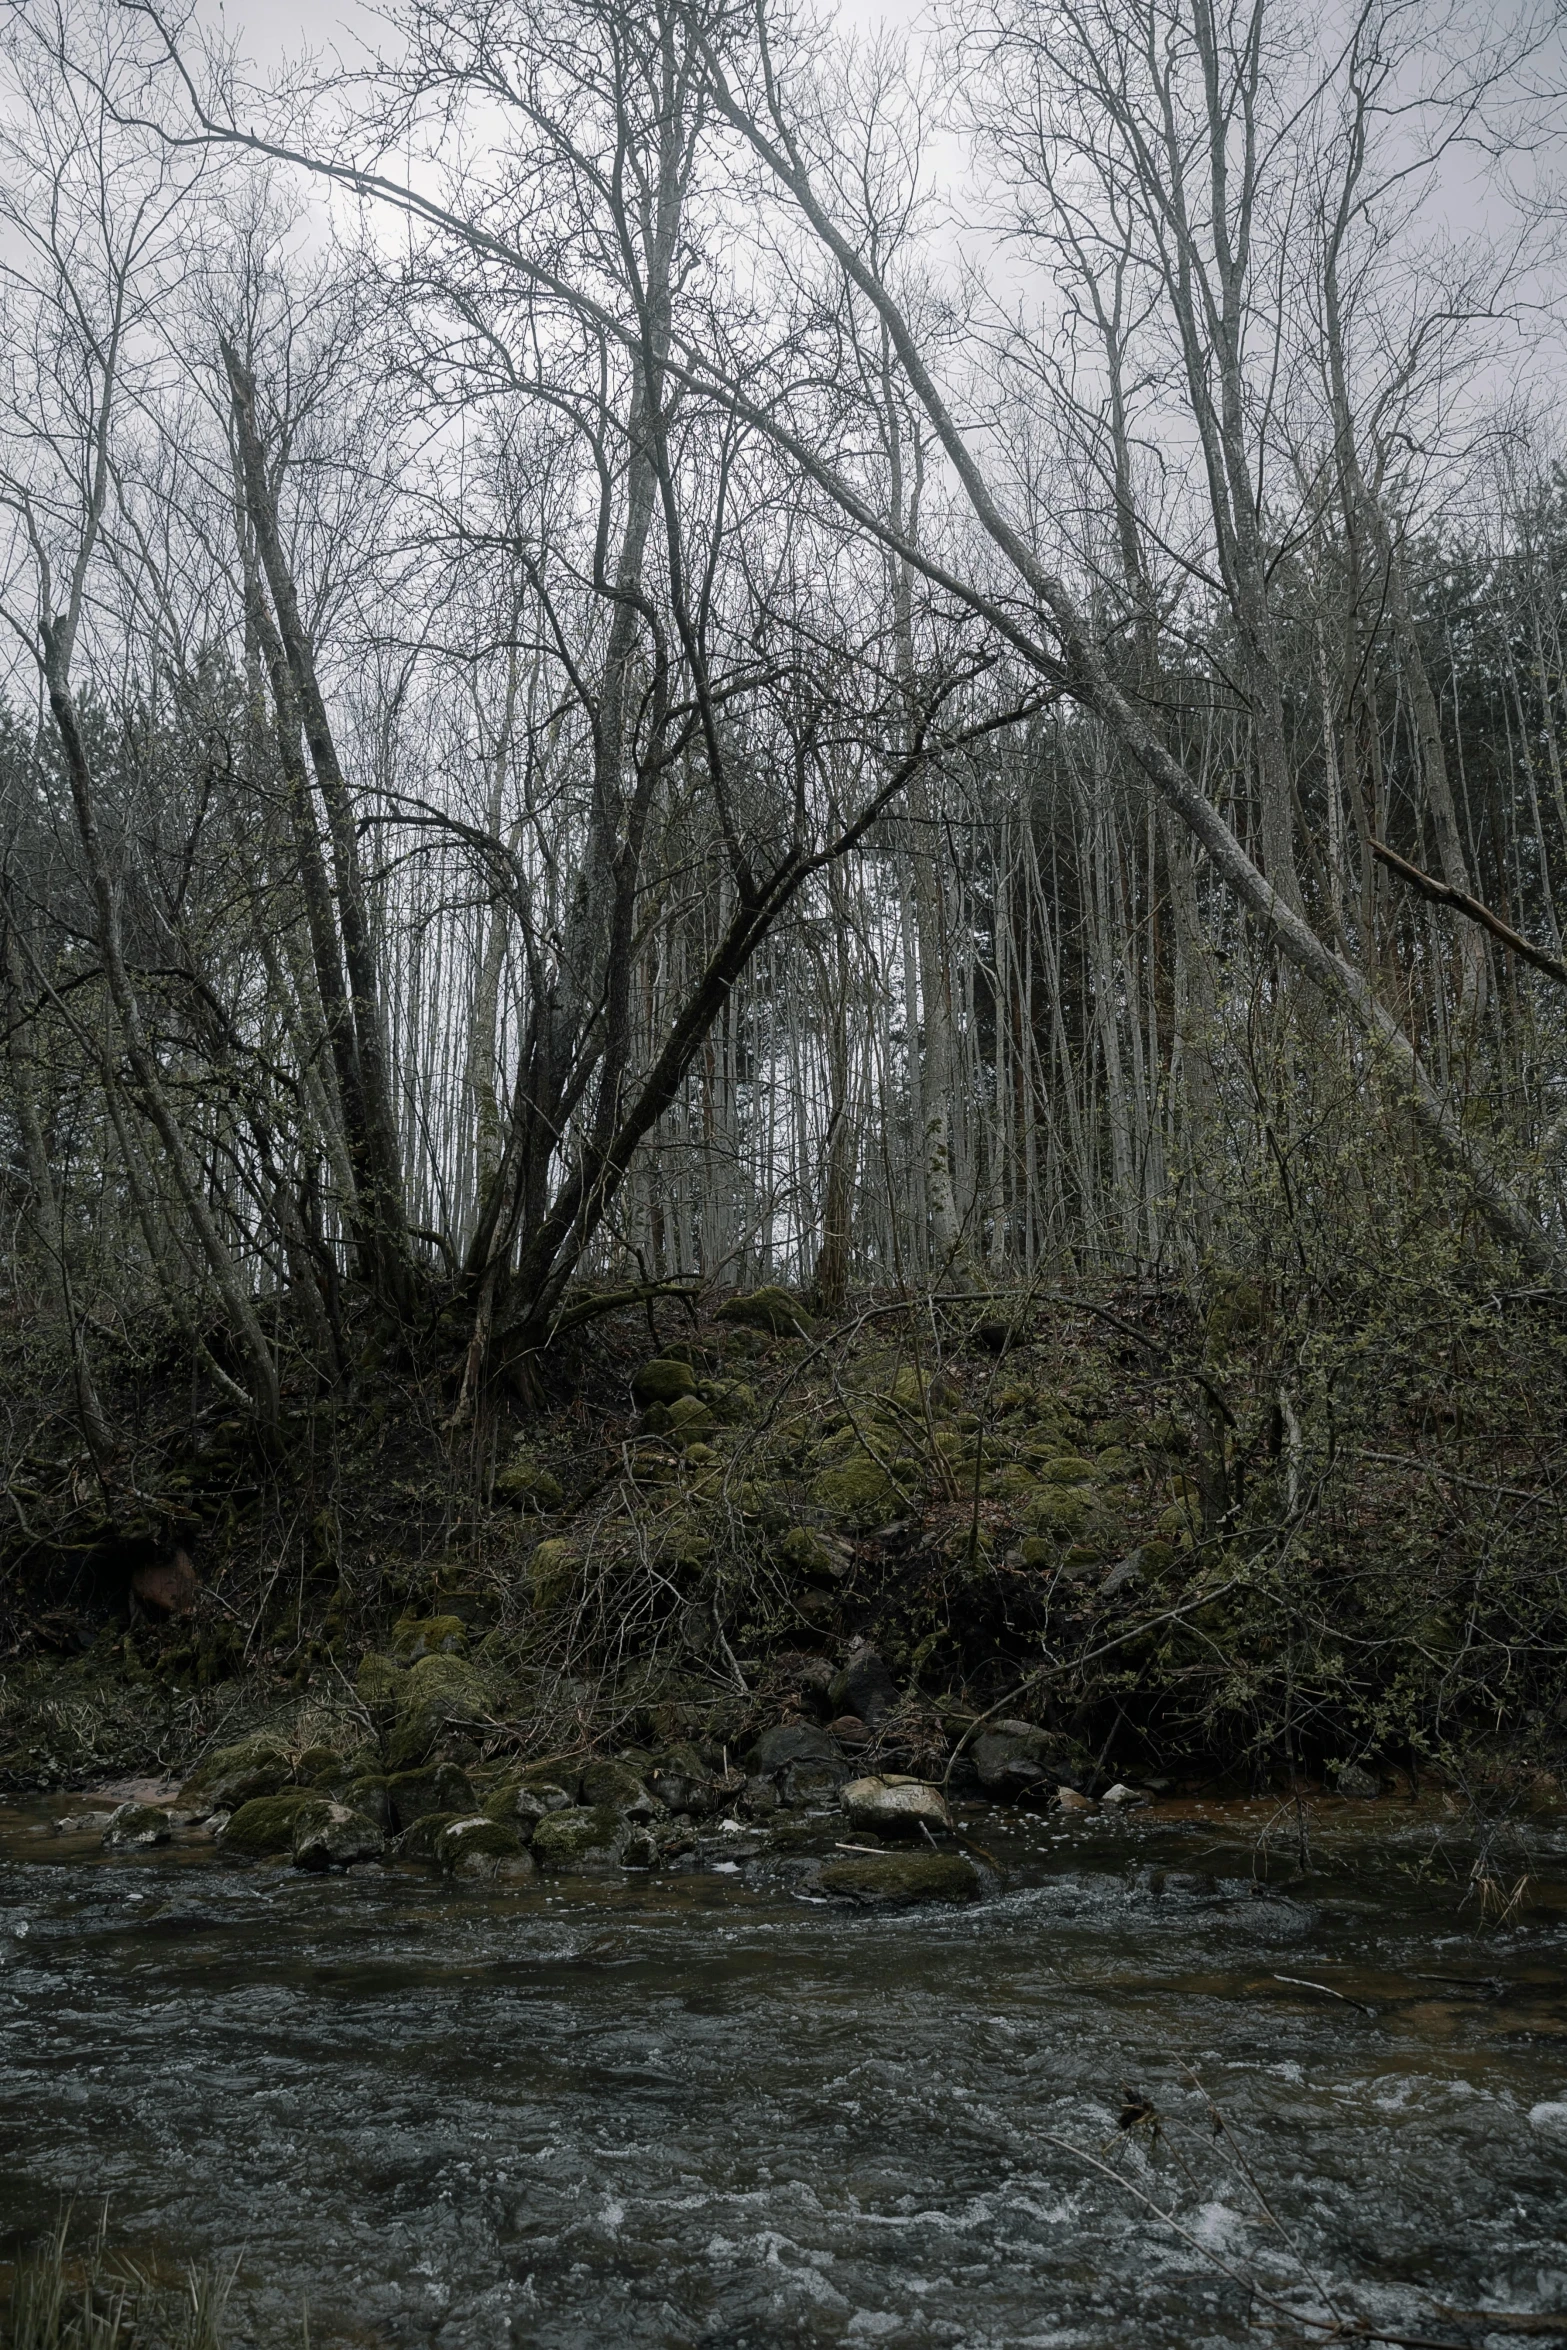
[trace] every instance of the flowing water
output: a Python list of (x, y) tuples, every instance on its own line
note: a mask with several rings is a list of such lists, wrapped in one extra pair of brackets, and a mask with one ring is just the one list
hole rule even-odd
[(1567, 2309), (1567, 1833), (1559, 1820), (1520, 1830), (1491, 1907), (1529, 1875), (1511, 1916), (1486, 1922), (1467, 1880), (1475, 1849), (1438, 1805), (1320, 1806), (1303, 1877), (1296, 1819), (1254, 1807), (1169, 1807), (1112, 1825), (970, 1815), (969, 1830), (1009, 1871), (1001, 1896), (969, 1911), (843, 1912), (754, 1863), (689, 1874), (487, 1892), (388, 1868), (329, 1879), (227, 1866), (196, 1842), (125, 1859), (43, 1832), (53, 1804), (0, 1814), (0, 2251), (45, 2229), (66, 2199), (109, 2202), (112, 2237), (148, 2262), (238, 2261), (231, 2340), (297, 2344), (306, 2306), (312, 2344), (751, 2349), (781, 2343), (1146, 2346), (1317, 2339), (1334, 2314), (1433, 2341), (1515, 2343), (1523, 2331), (1441, 2311), (1540, 2313)]

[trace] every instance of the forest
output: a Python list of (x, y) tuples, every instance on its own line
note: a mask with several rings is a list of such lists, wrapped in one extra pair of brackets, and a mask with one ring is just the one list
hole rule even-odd
[(1567, 1215), (1567, 458), (1552, 392), (1561, 359), (1560, 38), (1552, 11), (1395, 0), (954, 0), (919, 44), (759, 0), (396, 0), (367, 42), (260, 68), (209, 22), (148, 1), (30, 0), (7, 16), (0, 148), (3, 1097), (0, 1572), (13, 1777), (44, 1782), (148, 1718), (198, 1728), (215, 1688), (323, 1686), (403, 1618), (484, 1622), (528, 1687), (509, 1713), (607, 1736), (663, 1697), (741, 1706), (868, 1639), (936, 1712), (1037, 1686), (1089, 1747), (1268, 1773), (1504, 1753), (1533, 1768), (1561, 1743)]

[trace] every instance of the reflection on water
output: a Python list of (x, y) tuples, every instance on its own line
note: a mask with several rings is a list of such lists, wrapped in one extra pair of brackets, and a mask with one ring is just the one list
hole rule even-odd
[[(312, 2342), (547, 2349), (847, 2343), (1131, 2346), (1227, 2344), (1284, 2315), (1355, 2314), (1429, 2335), (1436, 2309), (1567, 2310), (1566, 1841), (1536, 1829), (1528, 1905), (1504, 1927), (1480, 1930), (1461, 1855), (1423, 1813), (1371, 1817), (1316, 1847), (1306, 1880), (1256, 1886), (1256, 1817), (1241, 1808), (1078, 1829), (985, 1817), (970, 1824), (1012, 1872), (1005, 1896), (974, 1911), (844, 1915), (752, 1870), (492, 1894), (385, 1870), (330, 1880), (228, 1868), (196, 1845), (118, 1861), (34, 1832), (45, 1811), (0, 1818), (0, 1999), (7, 2087), (0, 2113), (0, 2219), (14, 2241), (46, 2226), (63, 2197), (110, 2198), (117, 2236), (162, 2258), (242, 2258), (235, 2337), (280, 2341), (308, 2302)], [(1097, 2155), (1178, 2219), (1179, 2235), (1081, 2155)], [(1159, 2114), (1119, 2130), (1131, 2089)], [(1444, 2322), (1437, 2338), (1480, 2343), (1487, 2329)], [(1217, 2138), (1194, 2073), (1230, 2128)]]

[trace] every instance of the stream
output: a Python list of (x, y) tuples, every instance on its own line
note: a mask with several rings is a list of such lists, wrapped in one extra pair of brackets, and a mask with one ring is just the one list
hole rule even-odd
[(60, 1796), (0, 1811), (0, 2257), (108, 2198), (112, 2241), (152, 2268), (237, 2262), (230, 2342), (330, 2344), (550, 2350), (761, 2350), (776, 2343), (1115, 2348), (1320, 2340), (1333, 2318), (1461, 2345), (1558, 2338), (1540, 2314), (1567, 2308), (1567, 1815), (1515, 1828), (1488, 1923), (1472, 1886), (1473, 1832), (1441, 1802), (1315, 1805), (1303, 1820), (1269, 1805), (1170, 1804), (1118, 1821), (971, 1811), (964, 1826), (1007, 1870), (1004, 1892), (974, 1908), (864, 1912), (805, 1898), (761, 1859), (667, 1875), (458, 1890), (409, 1868), (323, 1877), (231, 1865), (195, 1839), (126, 1858), (49, 1831)]

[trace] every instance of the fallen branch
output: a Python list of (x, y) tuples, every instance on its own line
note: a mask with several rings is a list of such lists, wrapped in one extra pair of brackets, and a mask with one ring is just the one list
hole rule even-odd
[(1531, 944), (1480, 901), (1429, 875), (1373, 836), (1368, 843), (1377, 859), (1430, 902), (1450, 907), (1487, 930), (1509, 950), (1562, 985), (1567, 986), (1567, 964)]

